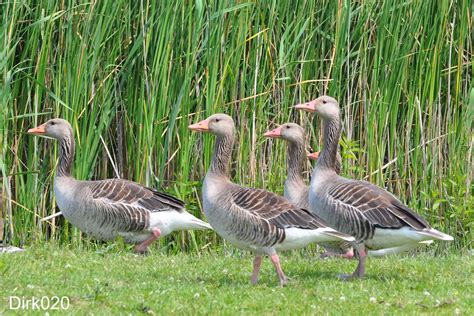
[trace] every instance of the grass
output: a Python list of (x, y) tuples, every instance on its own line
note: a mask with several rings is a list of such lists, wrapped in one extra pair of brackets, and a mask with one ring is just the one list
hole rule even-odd
[[(438, 1), (231, 1), (204, 0), (188, 1), (46, 1), (5, 0), (0, 3), (0, 223), (0, 238), (11, 244), (28, 247), (28, 252), (0, 257), (0, 313), (7, 312), (4, 303), (7, 295), (70, 295), (72, 313), (98, 313), (216, 313), (293, 311), (297, 313), (444, 314), (472, 314), (472, 258), (464, 255), (472, 247), (474, 216), (474, 123), (472, 2), (468, 0)], [(308, 142), (315, 150), (321, 145), (320, 125), (290, 108), (295, 104), (325, 94), (335, 96), (342, 105), (343, 137), (341, 141), (344, 176), (367, 180), (389, 189), (437, 228), (456, 237), (453, 243), (437, 243), (430, 255), (370, 260), (367, 281), (346, 283), (334, 280), (335, 273), (353, 270), (355, 262), (323, 261), (296, 251), (284, 257), (284, 269), (294, 280), (288, 288), (278, 289), (275, 274), (267, 260), (259, 286), (248, 285), (251, 259), (248, 255), (221, 255), (224, 242), (213, 233), (176, 233), (158, 242), (161, 250), (147, 257), (136, 257), (123, 247), (116, 250), (91, 241), (60, 217), (44, 223), (40, 219), (57, 211), (52, 185), (57, 157), (56, 145), (51, 141), (25, 135), (26, 130), (56, 116), (71, 121), (78, 145), (73, 174), (80, 179), (124, 178), (167, 191), (185, 200), (189, 211), (201, 217), (200, 184), (209, 163), (213, 144), (211, 138), (189, 133), (187, 125), (216, 112), (226, 112), (236, 119), (238, 134), (231, 168), (234, 182), (282, 193), (286, 152), (284, 143), (262, 138), (265, 131), (287, 121), (299, 122), (308, 131)]]
[(95, 249), (59, 247), (48, 243), (30, 247), (26, 252), (0, 256), (0, 313), (10, 314), (8, 303), (8, 296), (30, 297), (53, 296), (68, 296), (70, 301), (69, 314), (224, 314), (304, 314), (393, 314), (468, 315), (474, 312), (473, 280), (474, 264), (472, 256), (450, 255), (435, 257), (424, 253), (416, 257), (404, 256), (368, 260), (368, 272), (365, 280), (346, 282), (335, 279), (338, 273), (351, 271), (356, 265), (355, 261), (331, 259), (320, 260), (317, 255), (293, 252), (282, 255), (283, 270), (292, 278), (287, 288), (280, 288), (272, 265), (268, 259), (263, 262), (259, 284), (253, 287), (249, 281), (251, 271), (252, 257), (247, 253), (206, 253), (200, 256), (187, 254), (165, 255), (158, 249), (148, 256), (137, 256), (126, 250), (118, 251), (114, 248), (104, 246)]
[[(187, 125), (215, 112), (227, 112), (237, 120), (238, 138), (232, 166), (233, 180), (238, 183), (265, 188), (281, 193), (285, 174), (285, 143), (263, 139), (262, 133), (276, 124), (292, 121), (302, 124), (308, 132), (308, 143), (317, 150), (321, 143), (320, 126), (290, 108), (296, 103), (326, 94), (336, 97), (342, 104), (344, 175), (359, 179), (365, 178), (392, 191), (434, 226), (454, 236), (453, 250), (472, 249), (474, 214), (473, 126), (474, 92), (472, 85), (472, 5), (471, 1), (302, 1), (148, 1), (51, 1), (36, 3), (20, 0), (7, 0), (0, 3), (0, 170), (5, 240), (18, 246), (53, 239), (61, 242), (79, 244), (83, 242), (80, 232), (60, 218), (43, 224), (39, 219), (57, 211), (52, 186), (58, 150), (52, 142), (25, 134), (26, 130), (52, 117), (63, 117), (72, 123), (77, 141), (74, 175), (80, 179), (98, 179), (119, 176), (167, 191), (185, 200), (190, 211), (196, 215), (203, 214), (199, 204), (200, 186), (211, 156), (212, 139), (189, 133)], [(175, 252), (190, 248), (195, 251), (207, 243), (219, 246), (220, 238), (198, 235), (193, 247), (186, 233), (176, 237)], [(396, 162), (381, 169), (391, 159)]]

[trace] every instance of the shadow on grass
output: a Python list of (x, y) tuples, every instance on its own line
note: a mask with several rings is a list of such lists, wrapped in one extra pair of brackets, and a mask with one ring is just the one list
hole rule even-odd
[(374, 270), (380, 270), (381, 268), (377, 266), (372, 270), (370, 265), (366, 265), (366, 273), (364, 279), (353, 279), (345, 280), (338, 277), (342, 274), (350, 274), (357, 268), (357, 261), (348, 261), (340, 263), (340, 267), (334, 269), (334, 265), (338, 263), (336, 262), (327, 263), (333, 268), (329, 271), (327, 266), (325, 267), (323, 262), (315, 264), (311, 267), (306, 266), (299, 269), (293, 269), (291, 272), (294, 276), (302, 279), (306, 278), (331, 280), (336, 280), (342, 282), (354, 282), (367, 280), (383, 282), (398, 281), (404, 279), (401, 274), (397, 269), (382, 269), (381, 273), (374, 272)]
[(308, 269), (297, 271), (299, 270), (290, 271), (291, 275), (292, 278), (297, 279), (321, 279), (332, 280), (336, 280), (338, 279), (337, 275), (339, 275), (333, 271), (329, 271), (315, 268), (316, 269)]
[[(278, 278), (274, 269), (266, 269), (260, 273), (258, 284), (256, 285), (251, 284), (251, 270), (247, 273), (243, 272), (234, 272), (230, 274), (218, 273), (211, 275), (200, 275), (186, 281), (192, 283), (198, 282), (203, 282), (208, 285), (213, 285), (217, 287), (229, 287), (233, 288), (238, 287), (247, 287), (251, 288), (257, 286), (265, 286), (271, 288), (280, 287)], [(334, 280), (339, 281), (337, 275), (334, 271), (320, 270), (315, 269), (313, 270), (301, 270), (288, 268), (284, 270), (288, 278), (288, 286), (290, 286), (294, 283), (298, 283), (310, 280)]]

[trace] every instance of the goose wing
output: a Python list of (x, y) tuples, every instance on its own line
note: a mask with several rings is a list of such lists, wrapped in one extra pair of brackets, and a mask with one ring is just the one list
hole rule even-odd
[(117, 229), (123, 231), (141, 231), (148, 227), (149, 223), (149, 213), (155, 212), (172, 211), (183, 212), (185, 207), (184, 202), (167, 194), (165, 194), (130, 181), (118, 179), (110, 179), (106, 180), (98, 181), (93, 182), (89, 188), (92, 194), (92, 198), (95, 205), (96, 215), (99, 225), (104, 225), (113, 226)]
[(327, 192), (327, 199), (336, 209), (335, 215), (337, 223), (335, 225), (338, 229), (362, 239), (369, 238), (376, 227), (388, 229), (396, 229), (404, 227), (410, 227), (417, 230), (430, 229), (430, 225), (425, 220), (402, 203), (398, 199), (388, 192), (368, 182), (352, 180), (339, 182), (331, 186)]
[(325, 221), (314, 214), (304, 209), (296, 207), (286, 199), (273, 193), (261, 189), (241, 188), (232, 195), (232, 203), (242, 210), (266, 222), (279, 228), (286, 228), (295, 227), (303, 229), (315, 229), (327, 227)]
[(172, 196), (138, 184), (130, 181), (118, 179), (107, 179), (109, 180), (97, 181), (91, 188), (94, 199), (99, 200), (105, 203), (114, 204), (123, 204), (143, 208), (151, 212), (170, 211), (168, 210), (183, 211), (186, 203)]

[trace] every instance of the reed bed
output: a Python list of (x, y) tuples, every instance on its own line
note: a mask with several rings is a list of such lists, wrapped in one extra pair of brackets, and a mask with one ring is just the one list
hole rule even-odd
[[(53, 239), (63, 243), (86, 244), (90, 241), (60, 217), (44, 223), (39, 220), (57, 211), (52, 188), (57, 151), (54, 141), (27, 136), (24, 131), (53, 117), (63, 117), (72, 123), (77, 143), (74, 175), (80, 179), (98, 179), (119, 176), (170, 192), (186, 201), (189, 211), (201, 217), (200, 184), (209, 163), (213, 145), (211, 137), (193, 134), (186, 128), (189, 124), (216, 112), (227, 112), (237, 120), (238, 139), (232, 163), (233, 181), (281, 193), (285, 176), (285, 143), (262, 138), (264, 130), (289, 121), (300, 123), (308, 130), (308, 144), (318, 150), (321, 143), (320, 122), (290, 108), (295, 104), (327, 93), (341, 101), (343, 122), (343, 175), (359, 179), (366, 179), (391, 190), (437, 228), (455, 236), (453, 244), (438, 243), (438, 250), (471, 248), (474, 218), (473, 153), (474, 90), (472, 86), (473, 54), (472, 2), (467, 0), (449, 1), (202, 1), (39, 1), (5, 0), (0, 5), (1, 27), (0, 36), (0, 169), (5, 239), (12, 244), (21, 245)], [(202, 251), (223, 243), (214, 233), (185, 233), (174, 235), (162, 241), (160, 245), (174, 251)]]

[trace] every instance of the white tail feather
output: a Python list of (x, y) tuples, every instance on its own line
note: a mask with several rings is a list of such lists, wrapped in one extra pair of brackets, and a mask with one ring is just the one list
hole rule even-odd
[[(193, 223), (197, 225), (201, 228), (204, 229), (212, 229), (212, 227), (207, 223), (198, 219), (194, 220), (193, 219)], [(195, 228), (195, 229), (199, 229), (200, 228)]]
[(350, 241), (354, 241), (355, 239), (355, 238), (349, 235), (342, 233), (331, 228), (327, 228), (320, 232), (323, 234), (330, 236), (335, 237), (340, 240)]
[(447, 241), (451, 241), (455, 239), (451, 236), (434, 229), (431, 229), (429, 230), (418, 231), (418, 233), (424, 235), (429, 236), (435, 239)]
[(205, 222), (186, 211), (182, 213), (186, 219), (192, 225), (188, 229), (198, 230), (211, 229), (213, 228), (206, 222)]

